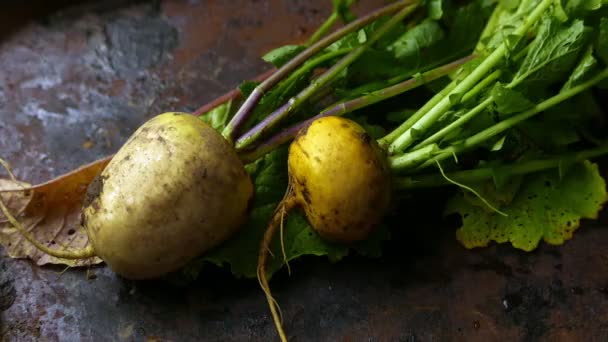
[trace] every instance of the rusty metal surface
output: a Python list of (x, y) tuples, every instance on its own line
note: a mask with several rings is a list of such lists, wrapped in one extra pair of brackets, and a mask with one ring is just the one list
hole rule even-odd
[[(84, 4), (77, 1), (48, 2), (12, 2), (0, 16), (0, 155), (10, 161), (19, 177), (36, 183), (115, 151), (129, 134), (148, 117), (166, 110), (191, 110), (265, 69), (258, 56), (274, 46), (304, 39), (329, 10), (330, 1), (262, 0), (217, 1), (107, 1)], [(492, 341), (496, 340), (608, 341), (608, 216), (584, 225), (574, 239), (561, 248), (543, 246), (529, 255), (503, 246), (468, 252), (455, 242), (452, 228), (435, 218), (428, 220), (418, 208), (411, 215), (423, 219), (406, 223), (388, 247), (386, 256), (378, 260), (350, 258), (335, 265), (311, 257), (294, 264), (291, 278), (282, 273), (273, 280), (274, 292), (282, 307), (288, 334), (296, 341)], [(225, 270), (209, 268), (198, 282), (181, 288), (164, 282), (135, 283), (121, 280), (104, 268), (94, 268), (95, 279), (87, 279), (83, 270), (39, 269), (25, 261), (0, 259), (0, 331), (3, 341), (196, 341), (268, 341), (277, 338), (258, 283), (233, 279)], [(367, 0), (363, 5), (371, 7), (382, 2)], [(430, 195), (429, 207), (436, 203)]]

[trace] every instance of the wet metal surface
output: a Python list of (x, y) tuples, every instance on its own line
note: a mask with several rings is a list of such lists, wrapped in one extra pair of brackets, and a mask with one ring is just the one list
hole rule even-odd
[[(115, 151), (125, 139), (145, 119), (167, 110), (191, 111), (265, 68), (257, 56), (280, 44), (303, 40), (329, 10), (330, 1), (269, 0), (128, 2), (115, 0), (85, 4), (77, 2), (58, 11), (44, 2), (31, 0), (31, 4), (15, 2), (0, 14), (0, 142), (0, 155), (10, 161), (19, 177), (30, 182), (39, 182)], [(501, 340), (608, 341), (608, 214), (596, 222), (585, 223), (572, 241), (560, 248), (544, 246), (529, 254), (502, 246), (469, 252), (459, 246), (449, 225), (420, 213), (425, 203), (411, 213), (422, 220), (405, 223), (381, 260), (351, 258), (337, 264), (311, 258), (295, 262), (291, 278), (281, 273), (272, 284), (283, 311), (287, 333), (296, 341), (497, 341)], [(268, 341), (277, 338), (262, 294), (255, 281), (234, 280), (225, 270), (209, 268), (196, 283), (183, 287), (157, 282), (136, 283), (123, 281), (103, 267), (90, 270), (96, 276), (89, 280), (83, 270), (62, 272), (61, 268), (37, 268), (26, 261), (0, 259), (0, 331), (3, 341), (200, 341)], [(437, 206), (432, 194), (426, 204)], [(367, 0), (366, 7), (383, 2)], [(55, 7), (69, 3), (61, 0)]]

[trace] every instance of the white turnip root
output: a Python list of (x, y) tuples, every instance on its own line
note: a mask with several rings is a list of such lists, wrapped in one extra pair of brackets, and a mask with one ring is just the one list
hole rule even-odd
[(36, 241), (16, 220), (11, 220), (29, 241), (48, 254), (62, 258), (80, 259), (96, 255), (106, 262), (113, 271), (128, 279), (142, 279), (155, 278), (177, 270), (189, 261), (218, 245), (236, 232), (246, 218), (253, 194), (253, 185), (234, 149), (218, 132), (198, 118), (184, 113), (166, 113), (154, 117), (139, 128), (122, 147), (94, 182), (89, 185), (83, 208), (82, 223), (91, 241), (87, 248), (80, 250), (53, 250)]

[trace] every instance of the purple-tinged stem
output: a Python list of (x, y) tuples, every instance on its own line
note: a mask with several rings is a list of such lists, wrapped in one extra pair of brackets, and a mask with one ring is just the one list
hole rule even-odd
[(358, 58), (370, 47), (402, 20), (410, 14), (414, 12), (418, 5), (417, 2), (403, 8), (385, 23), (363, 44), (357, 47), (317, 78), (311, 82), (311, 84), (289, 100), (286, 104), (282, 106), (269, 115), (263, 120), (240, 137), (235, 144), (236, 149), (244, 149), (251, 145), (259, 138), (270, 130), (297, 109), (320, 89), (326, 85), (331, 83), (340, 73)]
[(333, 105), (315, 116), (309, 119), (289, 127), (285, 129), (258, 145), (253, 149), (240, 151), (241, 159), (246, 163), (254, 161), (260, 157), (293, 139), (297, 134), (301, 130), (317, 119), (328, 116), (340, 116), (398, 95), (444, 76), (454, 71), (467, 62), (476, 57), (471, 55), (428, 71), (397, 84), (370, 93), (352, 100)]
[[(241, 95), (240, 89), (236, 88), (224, 94), (210, 102), (200, 107), (191, 114), (195, 116), (200, 116), (205, 114), (215, 108), (229, 101), (234, 100), (240, 97)], [(257, 76), (252, 80), (260, 82), (266, 79), (272, 75), (275, 72), (274, 68)]]
[(222, 133), (227, 140), (233, 141), (240, 128), (246, 121), (249, 117), (255, 106), (261, 99), (266, 92), (299, 66), (315, 54), (346, 35), (363, 27), (383, 16), (397, 11), (406, 5), (412, 2), (412, 0), (401, 0), (381, 8), (348, 24), (318, 41), (300, 53), (279, 69), (270, 77), (256, 87), (239, 109), (225, 128)]

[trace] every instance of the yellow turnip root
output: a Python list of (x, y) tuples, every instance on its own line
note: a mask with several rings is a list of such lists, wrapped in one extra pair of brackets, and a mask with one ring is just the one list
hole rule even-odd
[(364, 129), (353, 121), (335, 116), (329, 116), (313, 121), (310, 126), (299, 134), (289, 148), (288, 169), (293, 193), (311, 225), (322, 237), (330, 241), (347, 243), (366, 239), (369, 234), (382, 218), (390, 202), (391, 187), (389, 170), (382, 151)]
[(285, 197), (279, 205), (266, 232), (260, 248), (257, 273), (260, 284), (265, 293), (281, 339), (286, 340), (282, 327), (277, 305), (271, 294), (267, 277), (267, 262), (270, 245), (276, 230), (289, 210), (297, 207), (301, 207), (313, 229), (323, 238), (338, 243), (351, 243), (365, 239), (381, 221), (389, 206), (391, 194), (391, 178), (385, 155), (374, 140), (357, 123), (334, 115), (317, 119), (301, 131), (290, 146), (288, 157), (289, 187)]

